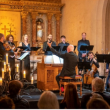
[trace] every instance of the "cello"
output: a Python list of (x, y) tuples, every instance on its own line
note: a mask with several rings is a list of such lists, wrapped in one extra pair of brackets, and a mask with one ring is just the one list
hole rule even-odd
[[(91, 70), (87, 70), (86, 74), (84, 74), (84, 84), (91, 84), (92, 83), (92, 81), (94, 79), (94, 74), (96, 73), (97, 69), (96, 65), (93, 63), (93, 59), (92, 62), (90, 64), (91, 65)], [(93, 58), (94, 59), (94, 58)]]

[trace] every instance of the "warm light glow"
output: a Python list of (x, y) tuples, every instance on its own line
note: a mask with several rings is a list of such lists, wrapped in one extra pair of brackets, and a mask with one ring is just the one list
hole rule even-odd
[(6, 72), (6, 62), (4, 62), (4, 72)]
[(8, 54), (6, 54), (6, 64), (8, 64)]
[(23, 74), (23, 78), (26, 78), (26, 72), (24, 70)]
[(19, 65), (17, 63), (17, 67), (16, 72), (19, 72)]
[(2, 78), (0, 76), (0, 86), (2, 86)]
[(33, 84), (33, 76), (31, 79), (31, 84)]
[(4, 79), (4, 69), (2, 67), (2, 79)]

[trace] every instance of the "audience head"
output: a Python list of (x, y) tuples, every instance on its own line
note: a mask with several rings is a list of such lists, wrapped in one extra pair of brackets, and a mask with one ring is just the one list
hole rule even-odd
[(0, 100), (0, 109), (15, 109), (15, 105), (12, 99), (6, 96), (5, 97), (1, 97)]
[(4, 34), (0, 33), (0, 40), (3, 44), (5, 40)]
[(93, 79), (92, 82), (92, 91), (95, 92), (103, 92), (104, 90), (104, 82), (101, 78), (97, 77)]
[(39, 100), (38, 103), (38, 108), (41, 109), (59, 109), (59, 104), (56, 96), (53, 92), (49, 91), (44, 91), (41, 95)]
[(75, 85), (74, 85), (70, 83), (71, 84), (68, 84), (65, 91), (64, 100), (61, 102), (66, 102), (67, 109), (75, 109), (80, 108), (80, 100), (79, 102), (77, 91)]
[(88, 102), (86, 106), (87, 106), (87, 109), (110, 109), (110, 108), (109, 104), (105, 101), (101, 95), (95, 93), (94, 95), (93, 93), (93, 95)]
[(48, 42), (52, 42), (52, 35), (50, 33), (47, 38)]
[(12, 97), (16, 97), (14, 96), (19, 95), (20, 92), (22, 87), (23, 87), (23, 85), (20, 81), (16, 80), (11, 80), (13, 81), (9, 82), (9, 92)]
[(82, 34), (82, 39), (85, 40), (86, 40), (86, 33), (84, 31)]
[(14, 39), (13, 35), (7, 35), (6, 39), (7, 37), (7, 41), (13, 42)]
[(73, 52), (74, 50), (74, 46), (73, 45), (69, 45), (67, 48), (67, 52), (70, 53), (68, 52)]
[(65, 42), (66, 38), (63, 34), (61, 37), (61, 40), (64, 44)]

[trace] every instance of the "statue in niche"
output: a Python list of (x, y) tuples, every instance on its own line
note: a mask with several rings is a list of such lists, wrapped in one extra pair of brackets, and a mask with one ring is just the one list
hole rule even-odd
[(42, 22), (41, 21), (37, 21), (37, 40), (41, 41), (43, 36), (43, 31)]

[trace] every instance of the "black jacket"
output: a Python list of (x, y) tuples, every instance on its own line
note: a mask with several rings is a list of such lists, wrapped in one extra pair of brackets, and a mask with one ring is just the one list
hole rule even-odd
[(59, 52), (61, 52), (63, 54), (67, 53), (67, 50), (63, 51), (63, 47), (66, 46), (68, 46), (70, 44), (66, 42), (64, 43), (62, 42), (57, 45), (60, 46)]
[[(86, 105), (92, 95), (91, 93), (84, 95), (81, 100), (81, 107), (82, 109), (86, 109)], [(96, 92), (94, 92), (100, 94), (109, 105), (110, 105), (110, 96), (106, 96), (104, 93)]]
[(29, 109), (30, 107), (29, 102), (25, 99), (23, 98), (19, 95), (15, 96), (17, 97), (13, 97), (9, 95), (7, 96), (10, 97), (13, 101), (15, 105), (15, 109)]
[[(48, 47), (47, 42), (46, 40), (43, 44), (43, 51), (45, 51), (45, 55), (52, 55), (52, 52), (50, 51), (46, 51), (47, 47)], [(52, 46), (56, 46), (56, 44), (53, 40), (52, 42)]]
[[(80, 48), (82, 45), (85, 46), (89, 46), (90, 44), (89, 40), (79, 40), (78, 43), (78, 51), (79, 51), (78, 55), (81, 60), (82, 58), (82, 53), (86, 53), (86, 51), (81, 51)], [(88, 53), (88, 52), (87, 51), (87, 53)]]
[(67, 53), (63, 54), (60, 53), (56, 51), (52, 48), (50, 48), (53, 53), (58, 56), (64, 59), (64, 62), (62, 70), (60, 74), (60, 76), (63, 76), (61, 77), (66, 76), (70, 76), (74, 78), (76, 74), (75, 69), (75, 68), (78, 63), (78, 56), (72, 52)]

